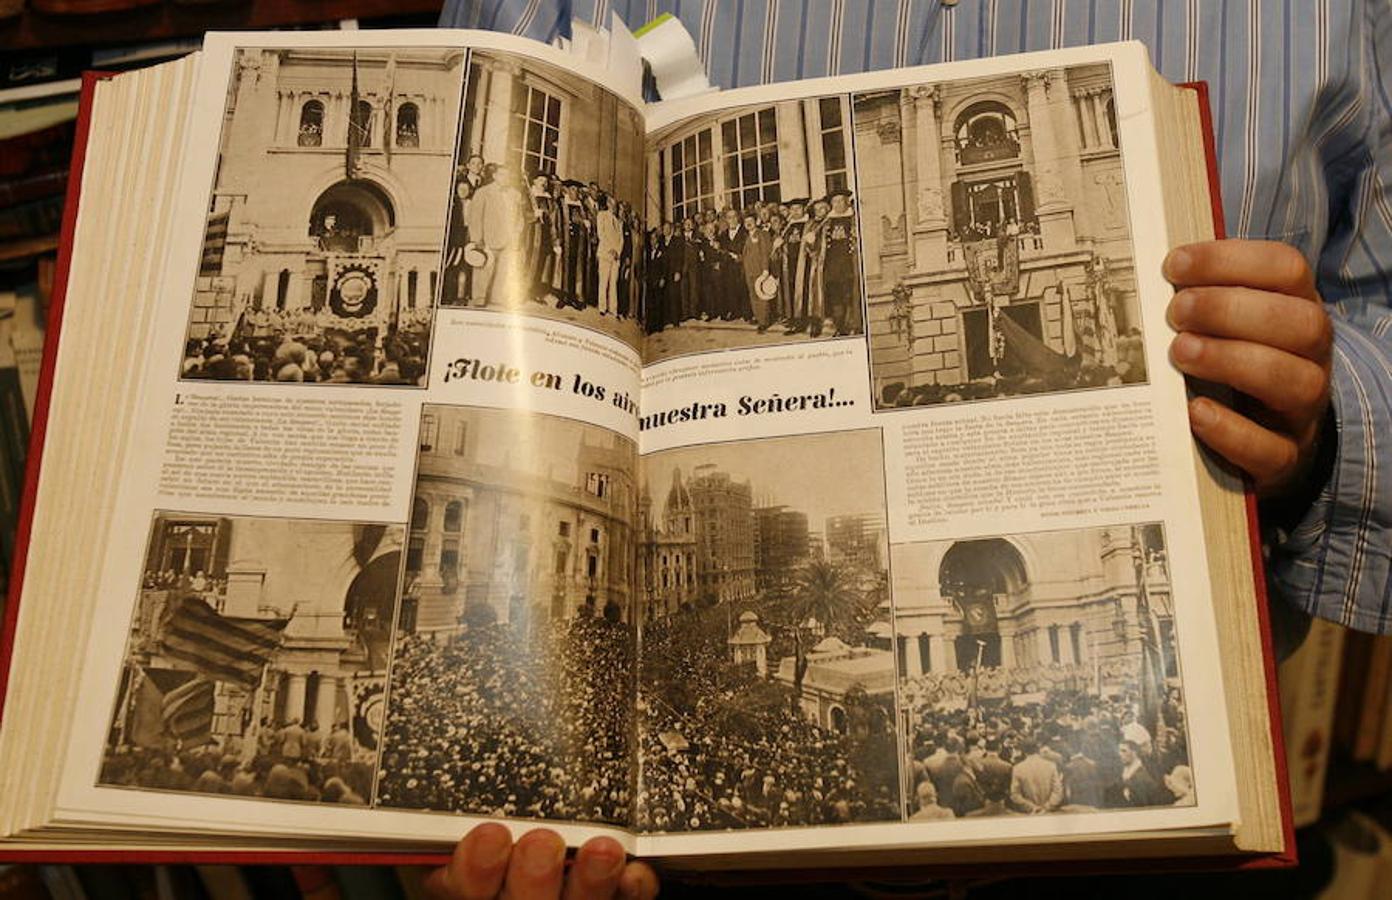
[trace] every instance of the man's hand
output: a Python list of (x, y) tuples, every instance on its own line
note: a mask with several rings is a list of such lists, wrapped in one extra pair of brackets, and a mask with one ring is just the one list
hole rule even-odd
[(1169, 349), (1174, 364), (1187, 375), (1229, 386), (1238, 392), (1234, 409), (1202, 396), (1189, 401), (1190, 428), (1202, 442), (1253, 477), (1259, 497), (1271, 499), (1299, 490), (1314, 458), (1329, 407), (1332, 326), (1303, 255), (1289, 245), (1268, 241), (1224, 240), (1192, 244), (1174, 249), (1165, 260), (1163, 272), (1178, 290), (1168, 308), (1168, 321), (1179, 333)]
[(560, 836), (550, 829), (533, 829), (513, 844), (508, 828), (494, 822), (476, 826), (458, 843), (448, 865), (433, 872), (426, 883), (434, 895), (442, 900), (607, 900), (650, 900), (658, 894), (658, 881), (652, 869), (642, 862), (627, 863), (622, 847), (611, 838), (596, 837), (582, 845), (568, 873), (564, 866), (566, 847)]

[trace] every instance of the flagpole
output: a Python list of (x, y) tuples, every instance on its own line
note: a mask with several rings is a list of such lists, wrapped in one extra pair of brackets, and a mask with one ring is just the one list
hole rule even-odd
[(265, 683), (269, 668), (269, 662), (265, 662), (262, 667), (261, 673), (252, 697), (252, 711), (251, 720), (247, 733), (243, 734), (242, 763), (249, 763), (256, 757), (259, 744), (259, 733), (261, 725), (263, 700)]

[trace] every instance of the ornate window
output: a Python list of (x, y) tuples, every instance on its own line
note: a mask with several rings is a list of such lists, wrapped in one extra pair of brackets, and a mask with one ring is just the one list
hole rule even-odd
[(727, 204), (736, 208), (748, 207), (761, 200), (777, 201), (781, 199), (777, 128), (774, 107), (767, 107), (721, 123), (722, 163), (725, 180)]
[(314, 99), (306, 102), (301, 109), (298, 131), (297, 142), (298, 146), (307, 147), (317, 147), (322, 145), (324, 118), (324, 106), (321, 101)]
[(530, 84), (513, 89), (513, 126), (510, 130), (511, 150), (529, 179), (538, 174), (556, 174), (558, 165), (560, 130), (562, 111), (562, 100)]
[(670, 178), (671, 217), (673, 221), (680, 221), (703, 210), (714, 208), (715, 202), (713, 147), (710, 129), (704, 129), (674, 144), (668, 151)]
[(444, 512), (443, 531), (451, 533), (457, 533), (462, 530), (463, 514), (463, 502), (456, 500), (447, 504)]
[(460, 456), (465, 455), (467, 447), (467, 423), (461, 422), (457, 425), (454, 451), (455, 455)]
[(419, 110), (416, 104), (408, 102), (402, 104), (398, 109), (396, 115), (395, 140), (396, 146), (404, 148), (418, 148), (420, 144), (419, 119)]
[(438, 441), (439, 422), (435, 415), (426, 413), (422, 417), (420, 444), (420, 451), (425, 452), (432, 451)]
[(824, 166), (826, 192), (849, 188), (849, 173), (848, 169), (845, 128), (846, 117), (842, 105), (846, 100), (842, 97), (826, 97), (819, 100), (819, 111), (822, 153)]
[(1008, 107), (998, 101), (982, 101), (969, 107), (958, 116), (954, 128), (954, 138), (958, 164), (969, 165), (1018, 158), (1020, 154), (1017, 122), (1014, 115)]

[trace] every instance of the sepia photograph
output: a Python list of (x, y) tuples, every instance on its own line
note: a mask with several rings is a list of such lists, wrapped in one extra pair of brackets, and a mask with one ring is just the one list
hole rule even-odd
[(216, 175), (188, 326), (181, 377), (191, 379), (423, 386), (440, 272), (466, 53), (464, 49), (402, 48), (389, 49), (281, 48), (238, 50), (234, 60)]
[(383, 807), (617, 824), (630, 824), (635, 640), (631, 583), (635, 555), (636, 445), (621, 435), (577, 421), (538, 413), (440, 405), (423, 406), (415, 493), (409, 526), (404, 591), (393, 659), (377, 803)]
[(1196, 803), (1176, 642), (1169, 565), (1161, 525), (1143, 524), (897, 545), (892, 550), (895, 607), (893, 629), (895, 662), (900, 681), (900, 719), (906, 753), (903, 768), (908, 820), (1088, 812), (1162, 806), (1188, 806)]
[(781, 101), (689, 119), (657, 133), (649, 143), (645, 299), (645, 363), (690, 353), (863, 334), (857, 177), (851, 161), (850, 105), (846, 96)]
[(829, 825), (900, 820), (901, 790), (898, 766), (882, 447), (878, 429), (744, 441), (664, 451), (644, 457), (639, 502), (639, 569), (642, 653), (638, 683), (640, 770), (636, 827), (649, 833)]
[(382, 730), (384, 689), (400, 573), (403, 529), (400, 525), (204, 515), (163, 512), (154, 517), (99, 785), (365, 806), (371, 802), (373, 772)]
[(852, 101), (862, 219), (868, 328), (874, 399), (879, 410), (1144, 383), (1147, 377), (1122, 155), (1110, 65), (1093, 64), (855, 94)]
[(640, 306), (643, 261), (642, 184), (643, 125), (640, 112), (616, 95), (571, 72), (516, 54), (475, 51), (471, 56), (453, 194), (441, 305), (499, 310), (565, 321), (603, 332), (639, 349), (643, 335)]

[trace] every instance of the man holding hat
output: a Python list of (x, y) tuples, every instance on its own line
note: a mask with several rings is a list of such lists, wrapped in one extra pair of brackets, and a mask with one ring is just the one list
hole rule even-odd
[(492, 302), (506, 303), (516, 298), (522, 286), (518, 282), (523, 277), (518, 265), (524, 244), (524, 201), (518, 188), (514, 169), (508, 163), (499, 163), (494, 169), (493, 180), (481, 187), (468, 205), (467, 218), (472, 247), (483, 251), (486, 257), (474, 272), (470, 305), (480, 308)]

